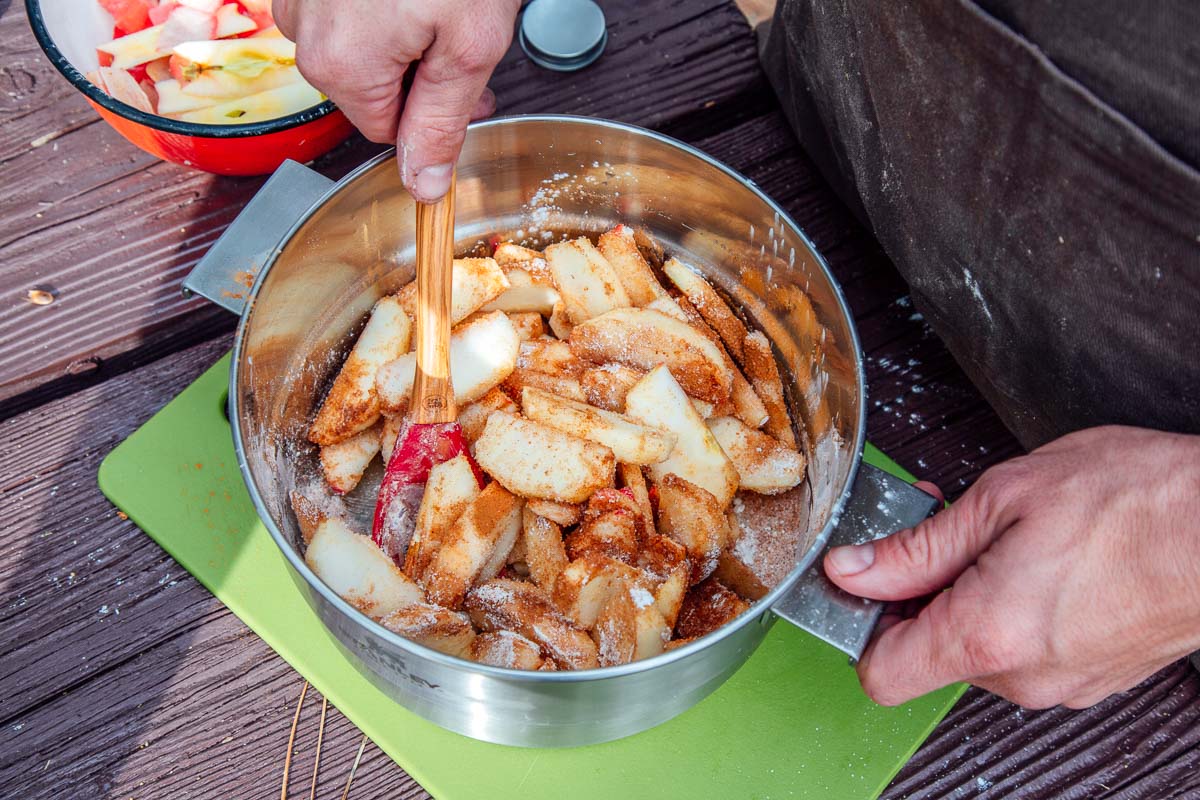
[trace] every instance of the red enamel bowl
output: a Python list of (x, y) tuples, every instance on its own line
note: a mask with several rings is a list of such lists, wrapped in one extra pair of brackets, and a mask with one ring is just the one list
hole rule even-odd
[(159, 158), (193, 168), (222, 175), (259, 175), (273, 172), (287, 158), (303, 163), (322, 155), (347, 138), (354, 129), (345, 116), (330, 100), (281, 118), (246, 124), (214, 125), (185, 122), (140, 111), (107, 95), (85, 78), (84, 72), (97, 66), (96, 46), (112, 37), (112, 21), (95, 0), (25, 0), (32, 31), (49, 60), (115, 130), (139, 148)]

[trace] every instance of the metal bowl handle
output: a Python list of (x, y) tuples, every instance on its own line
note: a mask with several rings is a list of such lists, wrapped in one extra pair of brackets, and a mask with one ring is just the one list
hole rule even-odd
[(296, 222), (329, 191), (335, 182), (293, 160), (285, 160), (248, 203), (184, 280), (181, 288), (186, 296), (199, 295), (240, 316), (244, 312), (251, 283), (268, 260), (272, 252)]
[[(824, 573), (822, 552), (816, 563), (771, 608), (775, 614), (847, 653), (854, 664), (860, 658), (873, 633), (883, 609), (882, 603), (852, 595), (835, 586)], [(829, 546), (866, 543), (913, 526), (932, 514), (939, 504), (935, 498), (887, 472), (864, 463), (860, 467), (847, 504), (830, 537)]]

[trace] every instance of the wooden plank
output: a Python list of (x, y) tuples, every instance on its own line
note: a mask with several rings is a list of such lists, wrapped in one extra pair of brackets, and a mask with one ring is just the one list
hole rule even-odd
[(897, 776), (883, 798), (942, 798), (985, 796), (1024, 798), (1151, 798), (1196, 797), (1200, 785), (1200, 675), (1183, 660), (1125, 693), (1113, 697), (1083, 712), (1059, 708), (1042, 711), (1025, 710), (973, 688)]
[(6, 536), (0, 539), (0, 580), (9, 598), (0, 612), (0, 694), (4, 716), (19, 714), (168, 636), (177, 627), (187, 627), (198, 616), (221, 607), (174, 563), (131, 524), (120, 519), (99, 491), (95, 478), (101, 458), (230, 347), (228, 336), (189, 350), (83, 392), (0, 423), (0, 502), (6, 510)]
[[(259, 186), (262, 180), (219, 178), (159, 162), (130, 146), (98, 117), (40, 54), (19, 7), (0, 19), (0, 62), (11, 66), (0, 78), (8, 96), (0, 101), (0, 184), (8, 189), (0, 199), (0, 297), (0, 418), (150, 360), (145, 348), (156, 347), (155, 355), (185, 347), (229, 329), (221, 313), (178, 295), (181, 280)], [(537, 68), (514, 46), (493, 78), (502, 113), (559, 112), (606, 116), (652, 127), (738, 97), (749, 83), (764, 89), (751, 34), (733, 5), (723, 0), (676, 0), (647, 8), (633, 0), (605, 4), (610, 24), (610, 43), (602, 60), (582, 73), (559, 74)], [(383, 148), (356, 137), (313, 166), (335, 178)], [(35, 286), (52, 286), (60, 295), (50, 307), (26, 304), (24, 294)], [(46, 392), (12, 400), (46, 386)]]
[[(55, 696), (5, 729), (0, 768), (0, 785), (9, 797), (176, 797), (215, 798), (278, 795), (290, 727), (303, 680), (233, 616), (216, 610), (189, 627), (95, 677), (84, 687)], [(327, 718), (317, 796), (340, 797), (362, 735), (333, 707)], [(357, 771), (352, 797), (428, 797), (427, 793), (373, 745)], [(297, 732), (289, 783), (292, 797), (308, 796), (319, 723), (320, 694), (310, 689)]]
[[(91, 796), (121, 787), (120, 796), (140, 795), (152, 784), (155, 796), (185, 796), (199, 782), (233, 775), (243, 787), (277, 787), (295, 698), (301, 681), (289, 667), (131, 522), (121, 519), (96, 488), (95, 473), (104, 455), (221, 355), (232, 343), (227, 335), (0, 424), (0, 501), (6, 509), (6, 536), (0, 539), (0, 584), (6, 589), (0, 624), (0, 785), (5, 796), (48, 797)], [(354, 726), (335, 710), (330, 716), (323, 758), (322, 796), (338, 796), (360, 739)], [(354, 796), (428, 796), (372, 745), (362, 767)], [(293, 785), (308, 786), (319, 705), (311, 691), (295, 760)], [(228, 783), (216, 779), (207, 796), (228, 797)]]

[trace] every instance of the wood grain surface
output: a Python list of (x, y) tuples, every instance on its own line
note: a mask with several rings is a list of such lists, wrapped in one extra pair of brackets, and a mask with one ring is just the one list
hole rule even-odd
[[(114, 134), (44, 60), (28, 30), (22, 6), (0, 0), (0, 478), (5, 519), (0, 554), (0, 796), (28, 798), (278, 798), (284, 751), (302, 679), (100, 495), (94, 476), (103, 456), (228, 349), (233, 322), (224, 313), (180, 297), (178, 283), (262, 181), (217, 178), (152, 160)], [(957, 495), (986, 468), (1020, 450), (911, 305), (904, 284), (874, 240), (837, 201), (790, 135), (756, 63), (752, 33), (731, 1), (604, 2), (610, 25), (609, 49), (595, 66), (577, 74), (556, 74), (537, 69), (514, 47), (492, 79), (502, 113), (557, 112), (593, 114), (650, 126), (693, 143), (752, 178), (787, 209), (822, 250), (845, 289), (863, 339), (870, 390), (869, 437), (903, 465)], [(1165, 798), (1200, 797), (1200, 677), (1182, 662), (1088, 711), (1027, 711), (978, 690), (970, 691), (897, 777), (885, 798)], [(323, 751), (319, 797), (339, 797), (362, 735), (331, 707)], [(416, 783), (368, 742), (351, 798), (427, 798)], [(320, 701), (310, 690), (296, 745), (291, 797), (307, 797)], [(314, 165), (335, 178), (382, 148), (356, 137)], [(34, 287), (51, 287), (58, 297), (50, 306), (33, 306), (23, 298)]]

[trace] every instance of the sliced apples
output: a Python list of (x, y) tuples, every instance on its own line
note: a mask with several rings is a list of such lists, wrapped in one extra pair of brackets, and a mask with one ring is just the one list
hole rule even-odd
[[(308, 84), (295, 68), (295, 45), (277, 32), (268, 9), (255, 11), (245, 4), (223, 3), (218, 0), (189, 0), (152, 6), (147, 14), (138, 15), (139, 28), (97, 47), (103, 68), (120, 72), (117, 76), (89, 74), (91, 80), (115, 98), (144, 111), (196, 123), (221, 125), (258, 122), (289, 115), (321, 103), (325, 97)], [(135, 93), (128, 86), (138, 82), (128, 71), (145, 65), (147, 79)]]

